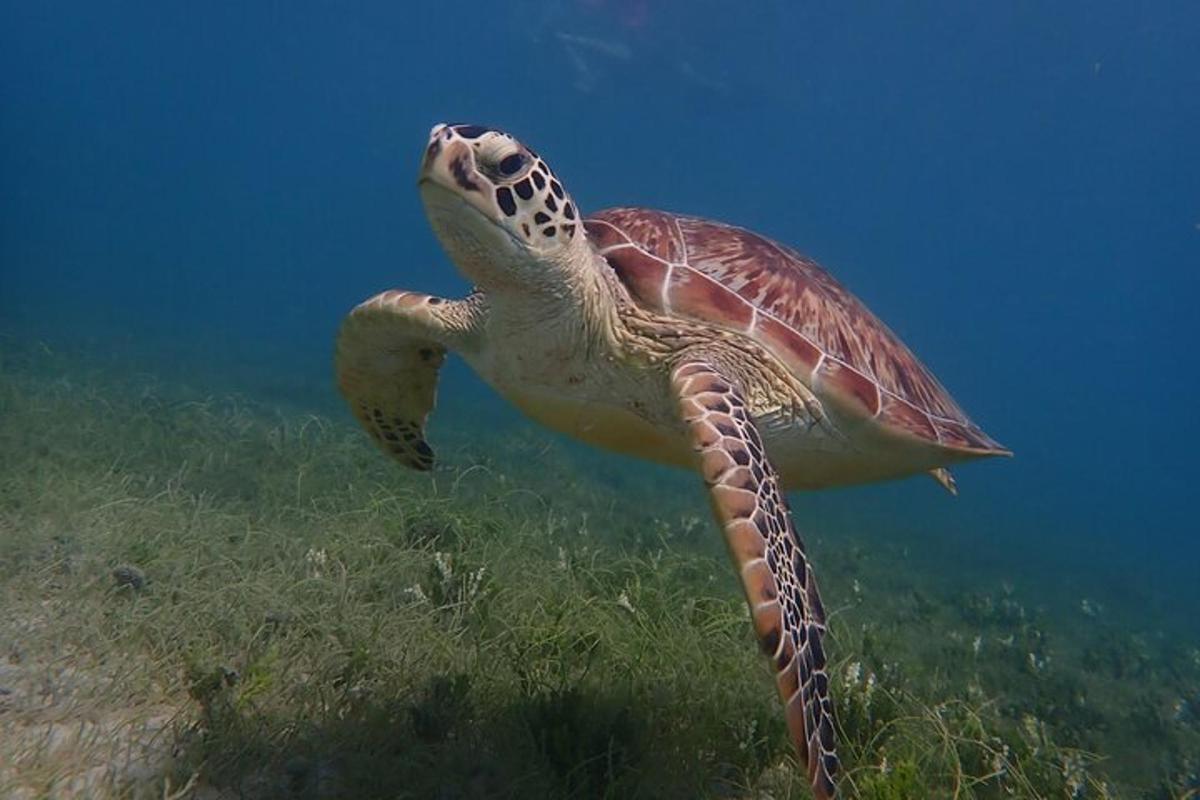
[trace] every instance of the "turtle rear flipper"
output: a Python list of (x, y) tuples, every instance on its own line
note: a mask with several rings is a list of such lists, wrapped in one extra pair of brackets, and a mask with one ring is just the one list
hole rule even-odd
[(930, 470), (928, 474), (952, 496), (957, 496), (958, 492), (957, 483), (953, 475), (948, 468), (942, 467)]
[(382, 449), (408, 467), (427, 471), (433, 467), (434, 455), (424, 435), (426, 421), (435, 404), (438, 372), (445, 358), (444, 334), (446, 327), (437, 309), (449, 302), (423, 294), (398, 291), (386, 291), (362, 303), (351, 312), (342, 325), (336, 345), (336, 369), (338, 386), (355, 416)]

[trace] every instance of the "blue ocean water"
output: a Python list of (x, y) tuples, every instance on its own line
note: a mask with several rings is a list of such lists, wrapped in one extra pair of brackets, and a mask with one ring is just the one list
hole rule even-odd
[[(329, 376), (333, 335), (343, 314), (361, 299), (389, 286), (456, 295), (466, 290), (427, 227), (413, 181), (428, 129), (439, 121), (470, 121), (507, 129), (547, 157), (585, 212), (613, 205), (648, 205), (726, 220), (759, 230), (819, 259), (907, 341), (983, 428), (1015, 451), (1016, 459), (962, 467), (956, 501), (925, 480), (825, 493), (796, 503), (842, 525), (877, 528), (939, 552), (950, 570), (978, 561), (1051, 594), (1078, 583), (1200, 631), (1200, 548), (1193, 508), (1200, 425), (1195, 407), (1200, 259), (1200, 6), (1187, 2), (741, 4), (711, 0), (568, 0), (500, 3), (464, 1), (449, 3), (2, 3), (0, 14), (0, 323), (6, 333), (91, 342), (115, 352), (133, 343), (226, 365), (232, 374), (275, 372), (294, 403), (339, 411)], [(459, 366), (450, 374), (445, 413), (512, 420)], [(609, 456), (615, 472), (650, 469)]]

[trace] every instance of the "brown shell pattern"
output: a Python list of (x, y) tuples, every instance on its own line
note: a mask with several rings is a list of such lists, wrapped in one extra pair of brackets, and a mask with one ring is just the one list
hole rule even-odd
[(651, 310), (682, 315), (747, 333), (766, 346), (815, 391), (833, 396), (844, 410), (877, 420), (889, 429), (960, 451), (996, 453), (1008, 452), (970, 421), (948, 393), (916, 357), (879, 319), (817, 263), (763, 236), (729, 225), (642, 208), (613, 208), (591, 215), (585, 222), (591, 243), (603, 254), (634, 298)]

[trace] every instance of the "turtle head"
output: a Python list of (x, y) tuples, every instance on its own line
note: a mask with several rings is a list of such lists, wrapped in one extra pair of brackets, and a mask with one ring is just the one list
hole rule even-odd
[(465, 277), (484, 288), (526, 288), (534, 284), (555, 282), (555, 274), (586, 262), (573, 256), (587, 246), (583, 225), (573, 201), (546, 164), (536, 153), (506, 133), (474, 125), (442, 125), (433, 127), (424, 155), (418, 181), (426, 211), (437, 237)]

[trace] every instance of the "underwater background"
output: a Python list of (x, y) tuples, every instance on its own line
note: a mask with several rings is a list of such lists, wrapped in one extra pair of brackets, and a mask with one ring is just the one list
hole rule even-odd
[[(1072, 788), (992, 787), (998, 796), (1194, 797), (1200, 779), (1200, 528), (1195, 520), (1200, 259), (1200, 4), (1181, 2), (743, 4), (710, 0), (564, 0), (557, 2), (300, 3), (0, 3), (0, 318), (6, 403), (1, 471), (36, 495), (76, 417), (141, 401), (150, 385), (167, 397), (241, 397), (263, 415), (313, 415), (344, 431), (379, 482), (426, 491), (357, 438), (332, 382), (332, 344), (341, 317), (360, 300), (389, 287), (460, 296), (469, 289), (443, 255), (424, 218), (414, 178), (430, 126), (448, 120), (506, 129), (546, 158), (585, 213), (614, 205), (644, 205), (724, 220), (760, 231), (817, 259), (901, 336), (986, 431), (1016, 456), (957, 468), (957, 499), (926, 479), (792, 496), (793, 513), (821, 568), (831, 564), (825, 604), (862, 618), (928, 597), (941, 611), (909, 617), (899, 629), (920, 644), (946, 638), (945, 614), (1015, 602), (1061, 634), (1060, 678), (1084, 683), (1112, 658), (1115, 717), (1060, 719), (1060, 741), (1096, 754), (1101, 783)], [(539, 496), (562, 519), (584, 518), (602, 549), (606, 527), (699, 517), (696, 552), (719, 558), (720, 540), (694, 476), (590, 450), (530, 425), (455, 360), (444, 371), (430, 438), (447, 471), (482, 462)], [(25, 580), (20, 552), (37, 551), (38, 503), (3, 494), (10, 557), (5, 580)], [(193, 427), (167, 425), (154, 465), (209, 463)], [(675, 796), (602, 779), (553, 786), (579, 796)], [(1031, 646), (1003, 678), (1016, 690), (1045, 682), (1045, 654)], [(863, 771), (850, 796), (940, 796), (946, 786), (890, 790)], [(113, 440), (79, 445), (118, 459), (131, 430), (116, 422), (81, 426)], [(856, 553), (875, 553), (878, 591), (846, 565), (851, 541)], [(893, 775), (850, 731), (850, 766)], [(830, 647), (847, 669), (867, 660), (849, 634)], [(444, 502), (469, 514), (478, 498), (455, 484)], [(958, 674), (951, 662), (912, 660), (908, 672)], [(776, 730), (761, 764), (787, 758), (783, 730)], [(244, 441), (240, 463), (229, 468), (243, 478), (261, 467)], [(708, 592), (737, 598), (732, 574), (719, 574)], [(503, 780), (479, 795), (533, 796)], [(700, 701), (726, 690), (699, 682), (691, 688)], [(32, 411), (50, 397), (63, 405), (50, 417)], [(755, 673), (747, 693), (774, 699)], [(985, 780), (961, 790), (991, 796)], [(971, 649), (969, 623), (953, 634)], [(215, 482), (206, 493), (243, 491)]]

